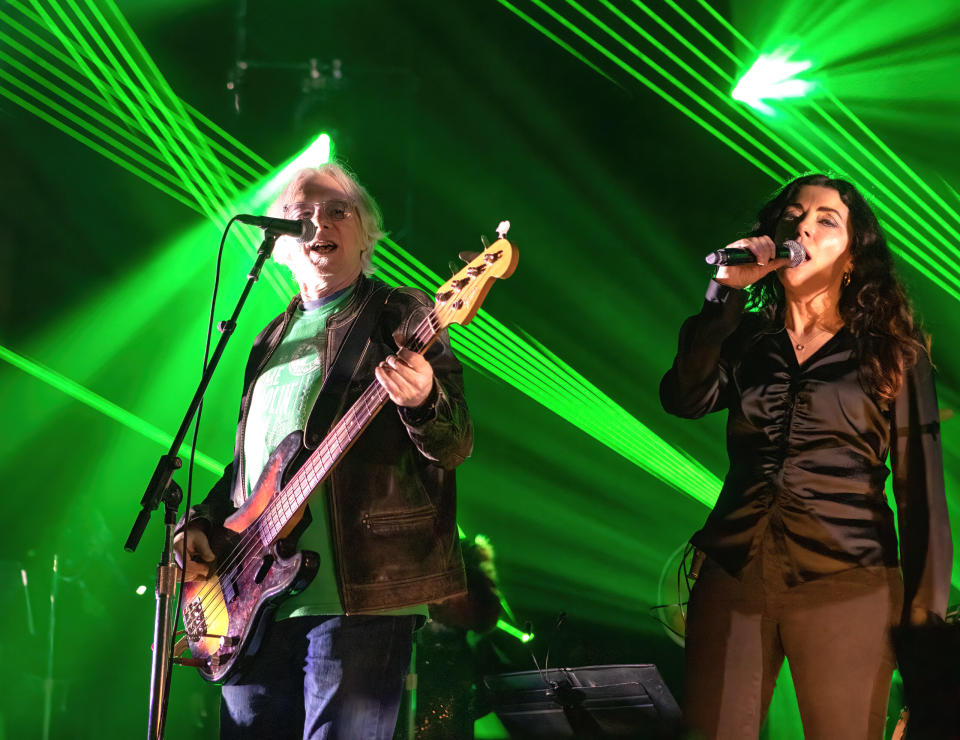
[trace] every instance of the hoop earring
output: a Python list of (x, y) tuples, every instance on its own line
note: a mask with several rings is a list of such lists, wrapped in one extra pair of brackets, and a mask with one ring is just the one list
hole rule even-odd
[(851, 280), (851, 272), (844, 272), (841, 277), (841, 288), (846, 288), (850, 284)]

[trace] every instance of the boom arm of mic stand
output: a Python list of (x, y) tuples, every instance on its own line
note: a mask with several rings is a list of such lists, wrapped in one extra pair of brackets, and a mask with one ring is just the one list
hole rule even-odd
[(172, 478), (174, 470), (182, 466), (178, 453), (228, 341), (236, 326), (238, 317), (252, 288), (274, 248), (278, 233), (267, 231), (259, 248), (256, 260), (248, 275), (246, 284), (230, 319), (221, 324), (221, 336), (202, 376), (200, 383), (168, 452), (161, 457), (141, 500), (141, 509), (124, 546), (125, 550), (132, 552), (136, 549), (151, 515), (158, 507), (161, 501), (165, 501), (164, 544), (160, 562), (158, 566), (154, 642), (154, 655), (151, 666), (150, 699), (148, 714), (148, 740), (158, 740), (163, 737), (170, 683), (170, 666), (169, 655), (172, 642), (175, 619), (172, 609), (176, 568), (173, 564), (172, 542), (180, 501), (179, 488)]
[(259, 248), (257, 258), (248, 275), (247, 282), (230, 319), (221, 323), (222, 333), (220, 338), (203, 374), (198, 387), (168, 452), (161, 457), (141, 500), (141, 509), (123, 548), (129, 552), (135, 552), (152, 512), (157, 509), (164, 493), (172, 479), (173, 472), (182, 466), (178, 453), (221, 357), (237, 323), (237, 319), (253, 285), (258, 279), (266, 260), (272, 252), (279, 234), (267, 230)]

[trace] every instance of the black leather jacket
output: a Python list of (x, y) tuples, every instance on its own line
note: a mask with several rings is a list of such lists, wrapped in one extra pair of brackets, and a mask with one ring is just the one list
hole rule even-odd
[[(326, 496), (341, 600), (347, 614), (378, 611), (437, 601), (466, 590), (458, 539), (454, 469), (472, 450), (472, 428), (464, 400), (461, 367), (451, 350), (446, 330), (425, 353), (435, 372), (434, 390), (424, 409), (400, 409), (389, 401), (329, 475)], [(220, 523), (245, 501), (246, 483), (241, 453), (254, 382), (279, 342), (301, 300), (299, 296), (258, 335), (247, 362), (233, 464), (191, 516)], [(409, 287), (392, 290), (378, 318), (378, 325), (362, 353), (346, 397), (347, 408), (375, 378), (374, 367), (396, 349), (396, 340), (406, 338), (433, 307), (426, 293)], [(382, 282), (360, 276), (346, 306), (327, 320), (324, 367), (328, 369), (365, 301)], [(305, 430), (305, 444), (313, 449), (326, 433), (312, 413)]]

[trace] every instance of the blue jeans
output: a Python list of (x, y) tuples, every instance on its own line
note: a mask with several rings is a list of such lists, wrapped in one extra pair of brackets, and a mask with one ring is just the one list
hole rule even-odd
[(338, 616), (288, 618), (271, 624), (258, 651), (222, 691), (220, 737), (225, 740), (263, 739), (280, 740), (389, 740), (393, 735), (404, 681), (410, 662), (413, 631), (421, 616)]

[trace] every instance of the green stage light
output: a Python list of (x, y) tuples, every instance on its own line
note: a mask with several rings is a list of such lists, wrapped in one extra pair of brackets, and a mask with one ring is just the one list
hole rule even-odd
[(536, 636), (532, 633), (527, 633), (517, 628), (501, 619), (497, 623), (497, 627), (501, 630), (525, 643), (531, 641)]
[(278, 169), (274, 175), (269, 176), (263, 184), (255, 188), (249, 199), (248, 207), (252, 209), (265, 207), (278, 196), (284, 186), (295, 172), (306, 167), (317, 167), (330, 161), (333, 150), (333, 143), (329, 135), (322, 132), (304, 151), (292, 158)]
[[(6, 347), (0, 346), (0, 359), (31, 375), (126, 426), (132, 430), (166, 447), (173, 443), (173, 437), (141, 418), (57, 372)], [(195, 457), (196, 464), (219, 476), (223, 474), (224, 466), (209, 456), (198, 451)], [(189, 460), (189, 447), (182, 447), (179, 454)]]
[(778, 51), (771, 54), (762, 54), (739, 80), (731, 93), (731, 97), (767, 115), (774, 115), (776, 110), (764, 101), (806, 97), (814, 88), (813, 82), (796, 78), (813, 66), (811, 61), (790, 61), (790, 52)]
[(596, 72), (618, 86), (623, 87), (611, 77), (551, 31), (512, 4), (506, 0), (499, 0), (499, 2), (539, 31), (544, 35), (577, 59), (588, 66)]
[[(104, 357), (114, 357), (132, 350), (136, 338), (160, 312), (169, 312), (184, 304), (179, 294), (205, 269), (205, 262), (190, 257), (206, 251), (211, 254), (218, 235), (219, 226), (203, 221), (155, 251), (154, 256), (135, 273), (92, 299), (62, 321), (52, 324), (20, 353), (0, 347), (1, 359), (161, 445), (168, 447), (172, 438), (142, 417), (155, 417), (155, 409), (141, 408), (136, 415), (83, 386), (104, 363)], [(252, 185), (230, 205), (235, 210), (252, 210), (275, 197), (283, 181), (268, 175)], [(321, 163), (332, 148), (330, 137), (323, 133), (283, 166), (288, 170)], [(155, 313), (124, 310), (157, 286), (159, 275), (168, 289), (154, 306)], [(31, 424), (21, 427), (21, 445), (43, 429), (46, 419), (31, 416)], [(45, 357), (52, 365), (66, 363), (70, 378), (31, 360), (27, 356)], [(218, 475), (224, 466), (206, 455), (198, 454), (197, 459), (201, 466)], [(248, 234), (235, 229), (230, 238), (234, 245), (253, 248)], [(155, 374), (158, 379), (178, 376), (172, 363)], [(285, 301), (294, 288), (289, 285), (278, 288), (277, 295)], [(279, 280), (285, 272), (272, 262), (269, 266)], [(78, 346), (97, 347), (96, 353), (74, 351)], [(187, 311), (181, 319), (186, 322), (194, 319), (193, 312)], [(112, 330), (104, 332), (99, 329), (108, 323)]]
[[(679, 69), (694, 86), (632, 44), (611, 26), (575, 0), (568, 0), (568, 6), (652, 71), (657, 77), (647, 77), (542, 0), (529, 1), (602, 57), (658, 95), (778, 183), (807, 171), (827, 171), (859, 181), (882, 198), (876, 205), (881, 223), (891, 237), (891, 250), (952, 297), (960, 300), (960, 254), (955, 246), (960, 214), (824, 87), (796, 77), (812, 67), (809, 62), (792, 61), (784, 52), (764, 56), (738, 88), (736, 97), (748, 100), (752, 105), (739, 105), (717, 86), (730, 86), (732, 79), (664, 19), (639, 0), (632, 3), (704, 66), (699, 72), (608, 0), (595, 0)], [(736, 54), (672, 0), (666, 4), (710, 44), (740, 69), (746, 66)], [(794, 114), (788, 105), (776, 116), (765, 115), (759, 111), (774, 112), (767, 101), (803, 94), (810, 98), (803, 115)], [(704, 0), (698, 0), (700, 6), (755, 57), (759, 53), (749, 40)], [(529, 23), (532, 19), (503, 0), (497, 1)], [(706, 98), (697, 91), (706, 90)]]
[[(156, 173), (181, 187), (181, 194), (191, 207), (222, 226), (223, 214), (264, 198), (277, 189), (290, 169), (317, 163), (329, 155), (329, 138), (320, 137), (311, 147), (261, 187), (248, 189), (249, 200), (238, 191), (238, 178), (224, 174), (221, 162), (210, 168), (213, 175), (223, 176), (211, 186), (199, 190), (189, 173), (217, 156), (111, 2), (105, 2), (115, 19), (116, 29), (103, 14), (90, 8), (95, 23), (71, 3), (76, 22), (55, 1), (51, 0), (66, 31), (46, 12), (30, 19), (57, 39), (70, 53), (70, 57), (52, 55), (92, 82), (106, 109), (149, 128), (148, 135), (137, 143), (150, 157)], [(468, 329), (454, 332), (453, 342), (466, 361), (489, 371), (668, 484), (709, 505), (715, 500), (720, 481), (710, 472), (661, 439), (577, 373), (534, 340), (522, 337), (482, 312)], [(386, 239), (377, 254), (377, 263), (388, 282), (417, 284), (432, 292), (442, 280), (397, 244)], [(291, 290), (271, 266), (264, 272), (284, 301)], [(100, 129), (88, 128), (83, 142), (105, 152), (92, 138), (104, 140)], [(255, 243), (248, 237), (246, 246), (251, 252)], [(120, 58), (127, 62), (130, 72), (117, 62)], [(73, 123), (81, 129), (81, 115)], [(43, 104), (57, 103), (47, 96)], [(99, 49), (106, 61), (97, 57)], [(27, 108), (38, 113), (36, 105)]]

